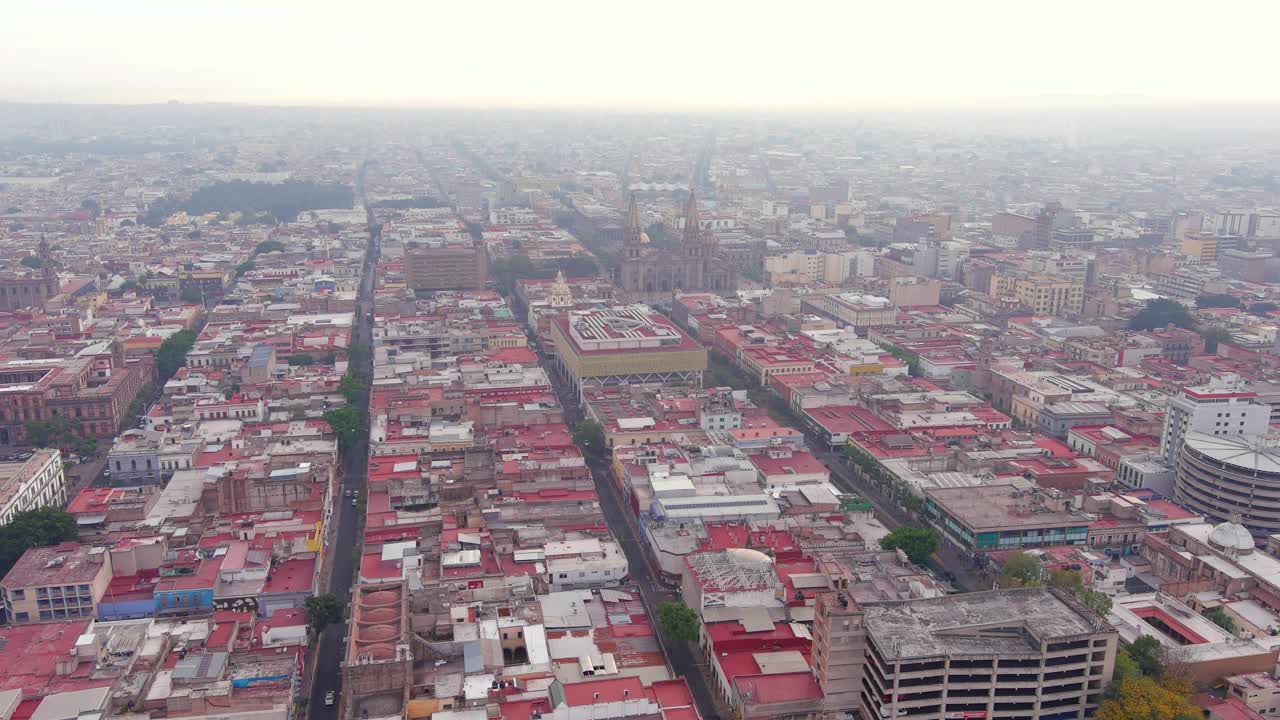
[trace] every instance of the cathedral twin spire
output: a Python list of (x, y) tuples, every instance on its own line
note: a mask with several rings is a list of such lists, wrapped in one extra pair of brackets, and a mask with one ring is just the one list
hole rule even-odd
[[(695, 194), (690, 191), (685, 213), (685, 222), (682, 238), (682, 243), (686, 248), (703, 245), (704, 238), (701, 230), (698, 207)], [(640, 222), (640, 217), (635, 192), (631, 193), (626, 223), (624, 230), (624, 245), (637, 245), (641, 243), (642, 230)]]

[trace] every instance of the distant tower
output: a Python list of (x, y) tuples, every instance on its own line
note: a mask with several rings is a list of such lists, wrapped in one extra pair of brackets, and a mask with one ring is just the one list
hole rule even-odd
[(59, 283), (54, 268), (49, 244), (46, 236), (42, 233), (40, 242), (38, 246), (38, 254), (41, 261), (41, 272), (43, 281), (46, 291), (46, 297), (51, 297), (57, 294), (59, 289)]
[(688, 257), (695, 258), (702, 258), (704, 250), (698, 210), (695, 194), (691, 191), (686, 209), (682, 242), (683, 250)]
[(634, 193), (631, 193), (626, 223), (624, 230), (624, 237), (625, 257), (631, 259), (639, 258), (641, 251), (643, 231), (641, 227), (639, 211)]
[(708, 248), (704, 237), (709, 234), (702, 231), (695, 193), (691, 192), (685, 214), (685, 224), (681, 248), (684, 259), (681, 277), (678, 283), (684, 289), (698, 291), (706, 289), (706, 278), (708, 274)]

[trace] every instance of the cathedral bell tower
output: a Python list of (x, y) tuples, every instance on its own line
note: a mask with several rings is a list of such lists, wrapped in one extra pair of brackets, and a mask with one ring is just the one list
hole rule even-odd
[(682, 250), (688, 258), (702, 258), (704, 249), (698, 209), (695, 194), (691, 191), (686, 209), (682, 241)]
[(46, 236), (42, 233), (38, 248), (38, 255), (41, 261), (41, 274), (46, 293), (46, 297), (51, 297), (57, 294), (60, 288), (56, 273), (53, 266), (53, 262), (50, 247)]
[(639, 212), (634, 192), (631, 194), (624, 234), (625, 257), (629, 259), (639, 259), (643, 243), (643, 231), (641, 227)]

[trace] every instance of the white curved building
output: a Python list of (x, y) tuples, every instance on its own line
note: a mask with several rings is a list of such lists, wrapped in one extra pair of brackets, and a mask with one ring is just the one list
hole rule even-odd
[(1209, 518), (1232, 521), (1239, 524), (1234, 528), (1227, 524), (1221, 525), (1214, 531), (1223, 546), (1230, 547), (1243, 544), (1243, 537), (1227, 537), (1241, 525), (1255, 537), (1280, 533), (1280, 438), (1261, 436), (1215, 436), (1202, 433), (1187, 433), (1177, 458), (1174, 494), (1176, 500)]

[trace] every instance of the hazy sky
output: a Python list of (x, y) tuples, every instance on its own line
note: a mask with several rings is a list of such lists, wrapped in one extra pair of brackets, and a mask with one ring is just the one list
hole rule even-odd
[(1158, 100), (1280, 101), (1280, 76), (1274, 34), (1280, 23), (1280, 2), (1110, 0), (1106, 2), (845, 0), (833, 1), (577, 0), (420, 0), (397, 2), (373, 0), (8, 0), (0, 20), (0, 100), (96, 102), (222, 101), (289, 104), (430, 105), (561, 105), (614, 107), (789, 108), (1003, 102), (1070, 96), (1141, 95)]

